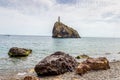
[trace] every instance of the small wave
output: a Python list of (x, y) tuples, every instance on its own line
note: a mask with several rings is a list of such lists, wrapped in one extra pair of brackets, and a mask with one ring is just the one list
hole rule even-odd
[(16, 75), (22, 76), (28, 73), (24, 72), (23, 73), (19, 73)]

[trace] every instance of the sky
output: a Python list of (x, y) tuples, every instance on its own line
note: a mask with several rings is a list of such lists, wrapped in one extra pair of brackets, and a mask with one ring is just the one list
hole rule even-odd
[(58, 16), (62, 17), (61, 18), (61, 22), (77, 30), (81, 37), (120, 37), (120, 0), (0, 0), (0, 34), (20, 35), (35, 35), (46, 36), (50, 36), (52, 35), (52, 31), (54, 24), (57, 20)]

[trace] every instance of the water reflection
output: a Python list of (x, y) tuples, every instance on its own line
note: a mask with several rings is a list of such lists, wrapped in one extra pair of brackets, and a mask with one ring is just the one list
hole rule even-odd
[(15, 64), (19, 64), (23, 61), (27, 61), (27, 57), (15, 57), (13, 58), (14, 57), (10, 58), (10, 59), (9, 62), (10, 60), (13, 64), (17, 65)]

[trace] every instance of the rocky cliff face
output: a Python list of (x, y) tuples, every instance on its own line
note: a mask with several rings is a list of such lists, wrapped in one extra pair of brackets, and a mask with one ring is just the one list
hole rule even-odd
[(53, 38), (80, 38), (80, 37), (77, 31), (70, 27), (69, 27), (66, 25), (60, 22), (56, 22), (54, 25), (52, 35)]

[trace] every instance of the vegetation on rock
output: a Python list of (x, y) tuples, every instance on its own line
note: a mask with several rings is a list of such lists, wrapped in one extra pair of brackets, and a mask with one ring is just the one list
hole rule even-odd
[(89, 58), (89, 56), (84, 54), (82, 55), (80, 55), (74, 58), (78, 59), (87, 58)]
[(15, 47), (13, 47), (9, 50), (8, 55), (11, 57), (22, 57), (27, 56), (32, 53), (32, 50), (30, 49), (21, 48)]

